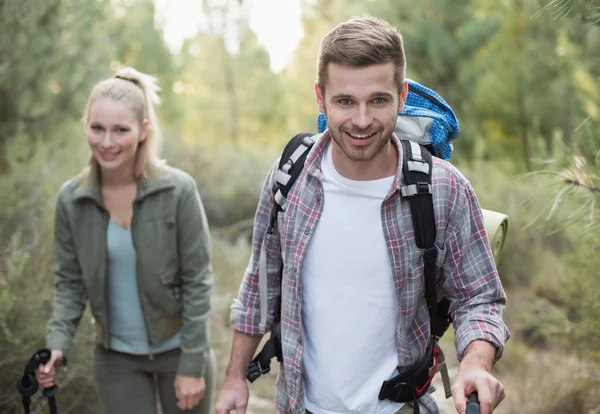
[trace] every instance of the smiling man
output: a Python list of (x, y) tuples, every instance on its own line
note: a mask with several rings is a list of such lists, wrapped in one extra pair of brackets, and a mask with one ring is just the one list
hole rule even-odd
[[(269, 324), (280, 318), (283, 360), (278, 384), (277, 403), (279, 412), (327, 414), (358, 413), (436, 413), (440, 411), (429, 393), (413, 398), (379, 399), (383, 382), (401, 374), (409, 373), (426, 355), (431, 338), (427, 305), (424, 295), (423, 253), (416, 245), (409, 203), (401, 195), (403, 148), (394, 132), (398, 113), (402, 111), (408, 92), (402, 39), (398, 31), (383, 20), (368, 17), (352, 19), (335, 27), (322, 40), (318, 57), (318, 78), (314, 90), (320, 112), (326, 114), (328, 129), (318, 137), (306, 159), (304, 168), (288, 197), (286, 209), (279, 216), (276, 231), (268, 231), (279, 162), (275, 163), (264, 185), (255, 220), (252, 256), (237, 298), (233, 303), (231, 318), (235, 333), (226, 378), (216, 404), (216, 413), (245, 412), (248, 399), (246, 368), (260, 341), (259, 267), (267, 268)], [(502, 318), (505, 296), (485, 234), (480, 207), (470, 184), (451, 164), (434, 157), (431, 177), (437, 229), (436, 246), (440, 271), (439, 287), (451, 301), (458, 357), (461, 362), (452, 390), (458, 412), (465, 413), (465, 397), (477, 390), (483, 414), (490, 414), (504, 397), (503, 387), (490, 373), (509, 335)]]

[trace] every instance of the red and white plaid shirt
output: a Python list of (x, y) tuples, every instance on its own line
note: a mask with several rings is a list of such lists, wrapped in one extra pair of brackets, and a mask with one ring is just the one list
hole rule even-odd
[[(253, 253), (243, 279), (238, 296), (232, 305), (231, 322), (234, 329), (249, 335), (259, 335), (260, 306), (258, 277), (259, 258), (263, 239), (266, 235), (268, 294), (268, 312), (267, 327), (272, 326), (276, 310), (280, 308), (283, 361), (278, 381), (276, 402), (279, 411), (285, 413), (304, 414), (304, 392), (302, 376), (303, 344), (301, 310), (302, 287), (301, 270), (313, 230), (318, 225), (323, 203), (323, 191), (321, 165), (329, 135), (326, 131), (309, 152), (304, 169), (288, 196), (288, 205), (285, 212), (279, 214), (278, 229), (272, 234), (266, 234), (274, 200), (272, 190), (278, 167), (278, 161), (273, 165), (264, 185), (255, 217), (253, 235)], [(438, 253), (437, 265), (441, 268), (438, 284), (438, 297), (445, 296), (451, 299), (457, 355), (460, 360), (468, 344), (475, 340), (485, 340), (496, 346), (498, 359), (510, 334), (502, 319), (506, 299), (484, 228), (481, 210), (471, 185), (461, 173), (449, 163), (434, 157), (432, 173), (433, 201), (437, 223), (436, 246)], [(395, 135), (392, 139), (399, 150), (398, 168), (389, 193), (382, 204), (383, 229), (394, 277), (399, 315), (396, 331), (399, 370), (403, 372), (420, 360), (424, 354), (430, 337), (429, 314), (424, 296), (423, 251), (416, 246), (409, 202), (401, 196), (402, 147)], [(420, 399), (423, 408), (433, 414), (439, 410), (429, 393)]]

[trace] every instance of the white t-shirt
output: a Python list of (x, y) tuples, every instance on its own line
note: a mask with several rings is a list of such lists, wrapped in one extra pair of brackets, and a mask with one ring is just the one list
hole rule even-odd
[(336, 171), (332, 159), (332, 147), (330, 143), (322, 164), (323, 182), (323, 211), (308, 248), (301, 272), (302, 284), (302, 313), (304, 344), (303, 367), (306, 409), (316, 414), (372, 413), (385, 414), (397, 412), (403, 404), (377, 398), (383, 381), (397, 375), (397, 361), (396, 330), (398, 314), (393, 275), (385, 241), (381, 217), (381, 203), (391, 188), (393, 177), (369, 181), (356, 181), (345, 178)]

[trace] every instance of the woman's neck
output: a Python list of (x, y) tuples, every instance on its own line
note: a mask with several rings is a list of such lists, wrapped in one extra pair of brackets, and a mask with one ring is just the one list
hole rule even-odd
[(114, 170), (110, 170), (104, 169), (100, 167), (100, 173), (102, 185), (104, 187), (121, 187), (136, 183), (133, 171), (133, 168), (125, 168)]

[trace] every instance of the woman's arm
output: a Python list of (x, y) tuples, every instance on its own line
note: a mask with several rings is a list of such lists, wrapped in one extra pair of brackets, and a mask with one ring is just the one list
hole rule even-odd
[(181, 344), (182, 354), (177, 372), (178, 375), (192, 377), (202, 377), (204, 373), (205, 359), (210, 348), (209, 324), (210, 308), (210, 296), (212, 292), (213, 280), (212, 273), (210, 232), (204, 208), (194, 180), (187, 173), (178, 207), (178, 248), (182, 282), (183, 322), (181, 337)]
[(54, 229), (54, 237), (56, 256), (56, 266), (55, 271), (57, 279), (53, 307), (53, 313), (47, 329), (47, 347), (62, 351), (64, 358), (68, 355), (72, 347), (76, 331), (86, 304), (86, 296), (82, 279), (82, 274), (73, 239), (72, 227), (67, 214), (67, 193), (61, 189), (56, 206)]

